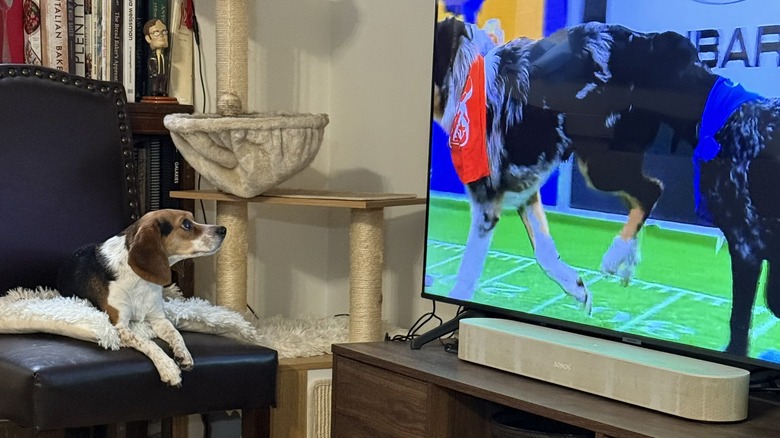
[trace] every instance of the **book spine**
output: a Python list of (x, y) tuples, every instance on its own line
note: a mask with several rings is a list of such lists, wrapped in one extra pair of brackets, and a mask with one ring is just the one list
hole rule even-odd
[(149, 211), (149, 169), (148, 160), (150, 139), (145, 138), (140, 140), (136, 139), (134, 140), (133, 157), (137, 176), (139, 200), (139, 204), (141, 207), (142, 213)]
[(75, 73), (75, 24), (74, 9), (75, 7), (74, 0), (66, 0), (67, 16), (67, 41), (68, 51), (69, 73)]
[(112, 28), (111, 23), (111, 4), (112, 0), (103, 0), (101, 10), (101, 34), (98, 36), (102, 39), (101, 54), (103, 75), (103, 79), (107, 80), (111, 80), (111, 58), (112, 36), (111, 32)]
[(122, 25), (123, 21), (122, 16), (122, 0), (111, 0), (109, 13), (110, 21), (110, 32), (109, 36), (110, 44), (109, 50), (110, 62), (110, 80), (116, 82), (122, 82), (123, 65), (122, 60), (122, 52), (123, 34)]
[(161, 20), (167, 27), (169, 24), (169, 0), (149, 0), (149, 12), (148, 19), (155, 18)]
[(87, 34), (86, 11), (85, 3), (89, 0), (68, 0), (69, 46), (69, 55), (71, 62), (71, 72), (81, 76), (87, 77), (86, 65), (87, 51)]
[(104, 43), (103, 13), (103, 0), (92, 0), (92, 29), (93, 40), (92, 61), (93, 79), (101, 80), (105, 79), (104, 72), (104, 64), (105, 56), (103, 51)]
[(0, 13), (0, 63), (24, 63), (24, 50), (25, 40), (23, 10), (23, 1), (15, 1), (10, 5), (10, 9), (6, 10), (4, 16)]
[(84, 0), (84, 76), (93, 79), (95, 78), (95, 60), (94, 56), (95, 48), (95, 33), (94, 28), (95, 24), (92, 18), (92, 0)]
[(72, 10), (73, 24), (72, 52), (73, 68), (74, 73), (81, 76), (87, 76), (86, 71), (87, 35), (86, 31), (85, 0), (69, 0), (73, 6)]
[(136, 90), (135, 92), (136, 70), (136, 52), (135, 48), (136, 40), (135, 36), (136, 28), (136, 0), (123, 0), (123, 35), (124, 33), (122, 56), (123, 70), (122, 81), (125, 89), (128, 102), (135, 102)]
[(69, 65), (68, 44), (67, 5), (66, 0), (42, 0), (41, 4), (42, 18), (42, 42), (43, 64), (49, 67), (68, 72), (70, 68)]
[(177, 209), (181, 208), (180, 200), (170, 197), (169, 193), (180, 189), (181, 185), (180, 180), (180, 174), (183, 159), (177, 148), (174, 145), (170, 137), (161, 137), (160, 150), (160, 173), (159, 190), (160, 208), (170, 208)]
[(43, 61), (42, 48), (42, 28), (41, 30), (42, 14), (40, 0), (26, 0), (24, 7), (24, 29), (25, 35), (24, 62), (28, 64), (42, 65)]
[(153, 137), (150, 141), (148, 150), (147, 163), (149, 170), (147, 174), (149, 195), (148, 200), (148, 206), (149, 210), (159, 210), (161, 207), (161, 195), (162, 191), (161, 184), (161, 172), (163, 167), (161, 162), (162, 144), (162, 137)]

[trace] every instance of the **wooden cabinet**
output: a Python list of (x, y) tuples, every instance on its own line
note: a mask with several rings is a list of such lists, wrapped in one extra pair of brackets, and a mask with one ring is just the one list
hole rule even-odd
[(467, 397), (460, 397), (458, 393), (423, 381), (377, 367), (367, 366), (360, 362), (339, 356), (338, 368), (334, 368), (334, 387), (332, 407), (332, 437), (412, 437), (445, 438), (486, 436), (479, 430), (483, 422), (481, 409), (463, 410), (462, 414), (473, 418), (470, 422), (464, 417), (458, 419), (458, 398), (463, 398), (463, 403), (468, 403)]
[(419, 350), (411, 350), (408, 344), (395, 341), (333, 345), (332, 437), (336, 438), (363, 437), (487, 438), (491, 436), (491, 418), (494, 413), (507, 408), (520, 410), (593, 431), (596, 438), (621, 437), (717, 437), (721, 438), (774, 436), (774, 430), (780, 422), (780, 397), (773, 400), (750, 398), (749, 419), (740, 423), (719, 424), (690, 421), (563, 387), (496, 370), (459, 360), (455, 354), (445, 352), (439, 343), (431, 343)]

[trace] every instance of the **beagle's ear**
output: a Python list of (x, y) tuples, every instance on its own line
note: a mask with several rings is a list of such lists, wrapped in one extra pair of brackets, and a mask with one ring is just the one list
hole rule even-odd
[(143, 279), (159, 285), (167, 285), (172, 282), (170, 266), (162, 245), (160, 228), (156, 221), (153, 221), (142, 225), (138, 228), (129, 246), (128, 262), (132, 270)]

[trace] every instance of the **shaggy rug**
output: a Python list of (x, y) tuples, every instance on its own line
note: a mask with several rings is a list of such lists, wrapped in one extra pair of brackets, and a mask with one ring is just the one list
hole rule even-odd
[[(307, 357), (331, 353), (331, 344), (348, 342), (348, 317), (306, 317), (291, 319), (278, 316), (258, 319), (252, 314), (243, 315), (199, 298), (183, 298), (177, 287), (166, 289), (165, 309), (166, 315), (179, 330), (216, 334), (268, 347), (277, 350), (279, 358)], [(115, 350), (121, 347), (119, 336), (105, 313), (92, 306), (87, 300), (71, 297), (62, 297), (56, 290), (44, 288), (34, 290), (18, 288), (10, 291), (0, 298), (0, 333), (26, 333), (43, 332), (61, 335), (96, 343), (104, 348)], [(150, 338), (156, 337), (147, 323), (139, 323), (131, 327), (137, 334)]]

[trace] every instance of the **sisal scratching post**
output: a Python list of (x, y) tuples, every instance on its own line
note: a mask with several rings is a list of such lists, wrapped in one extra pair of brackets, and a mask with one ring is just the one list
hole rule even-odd
[(356, 342), (380, 341), (382, 338), (381, 325), (383, 250), (383, 209), (353, 209), (350, 230), (350, 300), (349, 341)]
[(248, 92), (248, 72), (247, 68), (248, 56), (248, 31), (247, 0), (218, 0), (216, 4), (216, 41), (217, 63), (217, 109), (219, 114), (223, 116), (234, 116), (246, 112)]
[(217, 304), (243, 314), (247, 307), (247, 253), (248, 249), (247, 234), (248, 206), (246, 202), (217, 202), (217, 223), (227, 228), (227, 233), (221, 249), (217, 254), (217, 263), (218, 267), (216, 285), (217, 295), (216, 299)]
[[(328, 115), (294, 114), (279, 112), (256, 113), (248, 111), (248, 0), (216, 0), (216, 26), (217, 114), (168, 114), (163, 121), (177, 148), (192, 167), (220, 190), (244, 198), (252, 198), (277, 185), (309, 165), (319, 150), (324, 128), (328, 123)], [(247, 307), (247, 202), (217, 201), (217, 223), (227, 227), (228, 233), (217, 258), (217, 303), (242, 314)]]
[[(248, 88), (247, 78), (248, 36), (247, 0), (217, 0), (216, 7), (217, 108), (221, 116), (233, 116), (242, 113), (247, 104)], [(248, 250), (247, 233), (248, 207), (246, 203), (217, 202), (217, 223), (227, 227), (228, 231), (221, 250), (218, 254), (217, 291), (217, 304), (221, 305), (241, 313), (245, 312), (247, 304), (247, 254)]]

